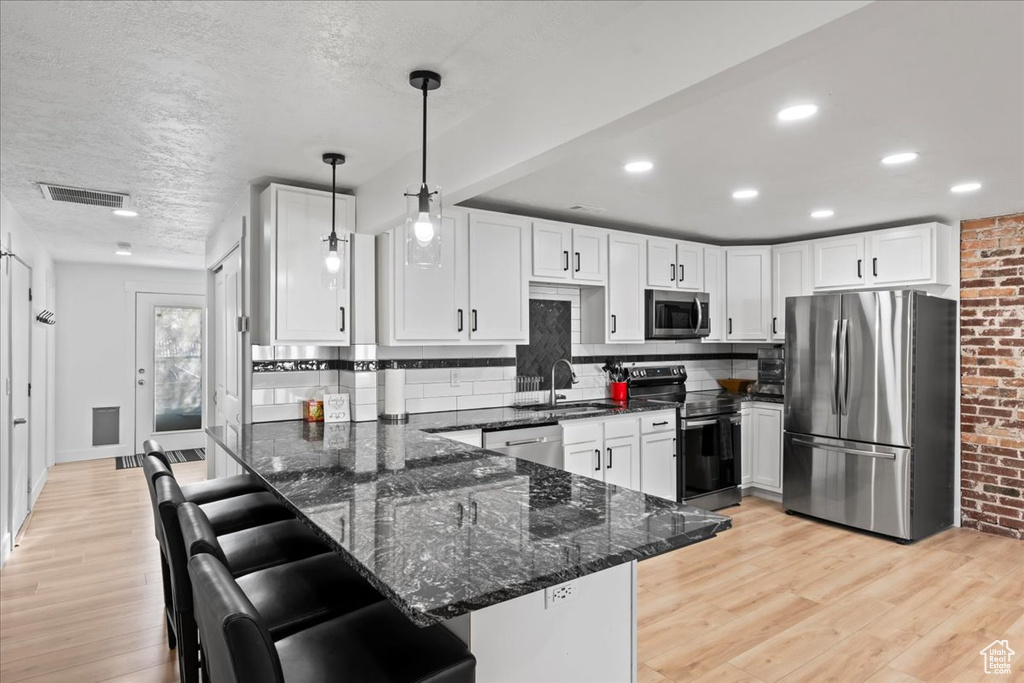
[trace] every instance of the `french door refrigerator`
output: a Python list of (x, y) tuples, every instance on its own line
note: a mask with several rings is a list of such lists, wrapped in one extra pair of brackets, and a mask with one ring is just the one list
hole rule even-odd
[(953, 497), (955, 420), (955, 302), (912, 291), (873, 291), (787, 298), (786, 305), (783, 489), (783, 508), (912, 542), (953, 523)]

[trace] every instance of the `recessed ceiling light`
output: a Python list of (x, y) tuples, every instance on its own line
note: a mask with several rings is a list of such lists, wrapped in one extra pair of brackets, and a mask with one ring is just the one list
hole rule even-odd
[(882, 158), (882, 163), (886, 165), (893, 165), (907, 163), (918, 158), (919, 154), (916, 152), (901, 152), (888, 155)]
[(834, 211), (830, 209), (818, 209), (820, 210), (815, 210), (810, 213), (812, 218), (829, 218), (834, 216)]
[(119, 256), (132, 256), (131, 243), (120, 242), (116, 244), (118, 248), (114, 253)]
[(977, 182), (969, 182), (955, 185), (950, 188), (950, 191), (954, 193), (966, 193), (975, 191), (981, 188), (981, 184)]
[(750, 199), (754, 198), (758, 196), (758, 190), (754, 189), (740, 189), (732, 193), (732, 197), (735, 199)]
[(115, 215), (123, 217), (135, 217), (139, 214), (137, 212), (127, 209), (116, 209), (111, 212)]
[(800, 104), (784, 108), (777, 113), (778, 119), (782, 121), (794, 121), (808, 118), (816, 114), (818, 110), (818, 106), (814, 104)]
[(653, 168), (653, 163), (649, 161), (633, 161), (624, 165), (624, 170), (630, 173), (641, 173), (649, 171)]

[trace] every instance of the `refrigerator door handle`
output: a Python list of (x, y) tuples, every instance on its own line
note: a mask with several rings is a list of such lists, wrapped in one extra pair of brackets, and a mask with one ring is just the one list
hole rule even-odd
[(832, 414), (838, 413), (838, 377), (837, 356), (838, 336), (840, 323), (837, 319), (833, 324), (831, 350), (831, 361), (830, 365), (831, 375), (830, 409)]
[(880, 452), (830, 445), (821, 442), (804, 439), (797, 437), (791, 439), (794, 444), (806, 446), (817, 449), (827, 451), (843, 454), (851, 454), (884, 459), (895, 460), (897, 456), (894, 452)]
[(849, 379), (848, 356), (849, 324), (848, 319), (844, 318), (840, 322), (839, 341), (839, 363), (840, 367), (839, 388), (839, 400), (841, 415), (848, 415), (849, 399)]

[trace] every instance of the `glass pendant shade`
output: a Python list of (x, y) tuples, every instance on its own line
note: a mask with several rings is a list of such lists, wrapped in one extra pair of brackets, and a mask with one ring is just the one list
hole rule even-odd
[(441, 233), (442, 197), (440, 187), (423, 183), (410, 186), (406, 190), (407, 214), (405, 226), (406, 250), (406, 265), (421, 267), (438, 267), (441, 263)]
[(347, 281), (346, 262), (347, 264), (346, 240), (338, 236), (333, 239), (328, 235), (322, 238), (321, 280), (322, 286), (332, 290), (346, 288)]

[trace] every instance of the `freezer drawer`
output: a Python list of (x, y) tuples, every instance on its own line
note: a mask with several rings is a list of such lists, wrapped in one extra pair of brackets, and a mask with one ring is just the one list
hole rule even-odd
[(783, 505), (785, 509), (874, 532), (906, 539), (911, 538), (911, 511), (910, 478), (911, 449), (825, 438), (787, 432), (784, 439)]

